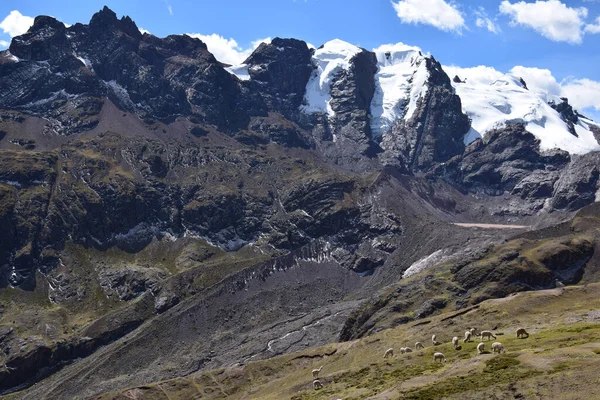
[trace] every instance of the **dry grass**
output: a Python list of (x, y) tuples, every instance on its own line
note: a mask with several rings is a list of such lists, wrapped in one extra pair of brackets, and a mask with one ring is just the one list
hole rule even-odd
[[(428, 324), (413, 324), (384, 331), (354, 342), (333, 344), (271, 359), (193, 375), (160, 383), (152, 385), (139, 389), (139, 399), (317, 399), (406, 399), (549, 398), (554, 399), (596, 398), (597, 370), (600, 364), (600, 326), (590, 312), (600, 309), (600, 283), (583, 287), (571, 287), (546, 291), (521, 293), (505, 299), (486, 301), (477, 309), (450, 319), (447, 314), (431, 318)], [(453, 335), (461, 336), (466, 329), (473, 326), (482, 329), (492, 329), (507, 349), (507, 354), (490, 354), (490, 342), (485, 353), (478, 356), (475, 348), (478, 342), (462, 343), (462, 351), (453, 350), (449, 342)], [(324, 386), (322, 390), (312, 390), (311, 369), (324, 365), (320, 379)], [(417, 340), (427, 344), (425, 349), (401, 356), (399, 347), (413, 346)], [(444, 364), (433, 364), (432, 353), (442, 351), (449, 360)], [(528, 339), (516, 339), (515, 330), (523, 325), (531, 334)], [(126, 399), (125, 392), (102, 395), (96, 399)], [(434, 332), (444, 344), (433, 348), (428, 340)], [(383, 352), (390, 347), (397, 349), (393, 359), (383, 359)]]

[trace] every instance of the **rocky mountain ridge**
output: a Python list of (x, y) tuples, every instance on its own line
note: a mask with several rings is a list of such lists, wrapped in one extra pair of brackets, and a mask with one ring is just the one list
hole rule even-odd
[[(47, 381), (55, 398), (96, 394), (111, 385), (119, 388), (252, 359), (259, 359), (342, 338), (358, 337), (387, 324), (390, 306), (400, 315), (391, 325), (437, 312), (444, 307), (458, 307), (517, 291), (552, 287), (566, 273), (553, 262), (543, 263), (525, 253), (544, 245), (550, 236), (540, 234), (540, 242), (517, 242), (510, 250), (508, 273), (491, 261), (490, 273), (502, 275), (482, 297), (477, 291), (489, 281), (474, 282), (468, 278), (487, 253), (504, 252), (493, 246), (516, 234), (514, 230), (484, 232), (456, 227), (453, 222), (515, 223), (540, 227), (563, 221), (596, 200), (600, 164), (595, 147), (579, 152), (545, 148), (547, 132), (530, 128), (548, 116), (504, 118), (470, 142), (476, 114), (461, 95), (462, 79), (451, 81), (440, 61), (406, 45), (384, 46), (373, 52), (336, 40), (312, 50), (301, 40), (276, 38), (259, 46), (240, 67), (221, 64), (200, 40), (179, 34), (162, 38), (140, 33), (135, 23), (105, 7), (84, 24), (66, 26), (52, 17), (41, 16), (0, 55), (0, 187), (0, 227), (4, 233), (0, 251), (0, 345), (5, 371), (0, 371), (0, 390), (15, 391), (85, 356), (43, 382), (29, 398), (38, 398)], [(582, 271), (594, 270), (595, 232), (586, 225), (584, 237), (566, 237), (556, 256), (574, 277), (566, 283), (577, 283)], [(425, 279), (427, 290), (396, 285), (410, 266), (434, 254), (446, 254), (438, 262), (455, 262), (453, 252), (463, 258), (449, 273), (458, 284)], [(538, 108), (560, 122), (574, 142), (599, 134), (596, 125), (562, 101)], [(509, 80), (496, 94), (530, 98), (522, 82)], [(387, 290), (395, 292), (381, 308), (360, 305)], [(84, 388), (73, 381), (97, 368), (104, 371)], [(142, 352), (147, 367), (125, 361), (130, 351)], [(165, 351), (145, 354), (157, 333)], [(433, 301), (435, 289), (450, 293), (444, 303)], [(545, 248), (544, 261), (556, 255)], [(124, 362), (118, 372), (111, 365)]]

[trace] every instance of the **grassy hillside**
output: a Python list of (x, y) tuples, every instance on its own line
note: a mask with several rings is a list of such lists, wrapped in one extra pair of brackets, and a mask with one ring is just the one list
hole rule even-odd
[[(482, 398), (511, 399), (587, 399), (600, 397), (597, 372), (600, 365), (600, 283), (533, 292), (524, 292), (503, 299), (488, 300), (459, 312), (446, 313), (393, 329), (389, 329), (359, 340), (329, 345), (270, 359), (197, 374), (99, 396), (94, 400), (157, 399), (356, 399), (478, 399)], [(486, 342), (486, 353), (478, 355), (476, 349), (479, 339), (471, 343), (461, 343), (463, 349), (455, 351), (449, 343), (453, 335), (461, 338), (468, 327), (493, 330), (507, 350), (506, 355), (491, 354), (491, 342)], [(313, 390), (311, 370), (323, 365), (320, 381), (325, 385), (322, 390)], [(422, 341), (427, 348), (408, 354), (399, 354), (400, 347), (414, 347), (415, 341)], [(433, 363), (432, 353), (442, 351), (447, 357), (447, 363)], [(517, 339), (514, 331), (519, 327), (524, 327), (531, 333), (529, 338)], [(392, 346), (397, 354), (391, 359), (383, 359), (384, 351)], [(443, 345), (432, 347), (430, 338), (434, 333)]]

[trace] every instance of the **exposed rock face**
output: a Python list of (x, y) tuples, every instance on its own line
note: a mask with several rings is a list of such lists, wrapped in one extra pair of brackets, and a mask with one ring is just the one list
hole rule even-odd
[(377, 69), (376, 65), (377, 61), (374, 54), (363, 50), (354, 56), (351, 61), (351, 67), (347, 70), (343, 70), (332, 86), (330, 106), (335, 113), (335, 120), (332, 131), (341, 140), (349, 141), (348, 145), (358, 146), (359, 153), (367, 154), (371, 147), (371, 136), (369, 120), (369, 110), (374, 91), (374, 75)]
[[(472, 190), (494, 194), (499, 194), (506, 191), (525, 197), (541, 198), (548, 195), (550, 189), (558, 177), (558, 173), (570, 160), (568, 153), (558, 150), (547, 153), (539, 153), (539, 141), (520, 124), (516, 124), (489, 132), (484, 142), (478, 139), (466, 148), (464, 154), (451, 160), (447, 164), (437, 167), (437, 172), (446, 176)], [(544, 178), (536, 180), (531, 175), (534, 170), (538, 173), (537, 177), (544, 176)]]
[(447, 161), (451, 158), (462, 153), (464, 149), (463, 137), (470, 127), (468, 117), (462, 113), (460, 98), (454, 94), (448, 77), (443, 71), (439, 62), (432, 57), (427, 57), (425, 60), (429, 76), (427, 83), (427, 92), (419, 99), (418, 108), (411, 118), (406, 121), (402, 121), (395, 125), (390, 134), (384, 134), (381, 146), (385, 151), (382, 157), (385, 163), (398, 166), (407, 171), (426, 171), (438, 164)]
[(277, 111), (288, 118), (297, 119), (307, 83), (313, 68), (311, 61), (312, 52), (304, 42), (296, 39), (288, 39), (274, 38), (270, 44), (262, 43), (249, 57), (244, 63), (248, 65), (248, 71), (251, 79), (248, 83), (255, 91), (261, 94), (261, 98), (266, 102), (269, 108)]
[(550, 103), (550, 106), (558, 112), (563, 120), (567, 125), (570, 131), (574, 136), (578, 136), (575, 130), (574, 124), (576, 124), (579, 120), (579, 119), (576, 113), (568, 102), (568, 98), (561, 98), (562, 102), (557, 104), (553, 102)]
[(597, 200), (597, 193), (599, 189), (600, 163), (600, 154), (596, 153), (590, 153), (573, 159), (575, 160), (566, 167), (560, 178), (555, 184), (551, 204), (553, 208), (562, 210), (573, 211), (577, 210)]
[[(112, 385), (138, 384), (134, 373), (143, 369), (146, 378), (167, 379), (173, 372), (160, 364), (162, 358), (179, 366), (176, 372), (185, 374), (207, 366), (215, 367), (294, 350), (337, 338), (344, 319), (359, 302), (339, 303), (346, 298), (367, 299), (383, 286), (396, 283), (411, 264), (440, 250), (469, 247), (462, 260), (453, 260), (452, 283), (431, 274), (409, 287), (402, 285), (351, 315), (341, 336), (345, 340), (374, 330), (389, 306), (397, 312), (396, 323), (429, 316), (450, 305), (458, 308), (518, 290), (552, 287), (554, 281), (575, 283), (594, 249), (590, 237), (567, 238), (550, 244), (527, 242), (523, 252), (545, 250), (532, 262), (509, 247), (487, 261), (476, 246), (502, 240), (502, 234), (464, 231), (448, 221), (482, 219), (503, 223), (507, 214), (491, 207), (510, 199), (512, 217), (528, 217), (533, 225), (544, 212), (557, 219), (597, 199), (600, 162), (597, 152), (573, 158), (563, 151), (540, 152), (538, 140), (521, 125), (508, 124), (465, 147), (463, 139), (471, 124), (438, 61), (413, 49), (397, 50), (396, 60), (355, 47), (327, 78), (327, 112), (303, 113), (306, 88), (315, 69), (313, 54), (304, 41), (276, 38), (260, 46), (245, 61), (249, 76), (236, 76), (213, 56), (201, 40), (175, 35), (162, 38), (140, 33), (134, 21), (105, 8), (94, 15), (88, 25), (66, 26), (51, 17), (38, 17), (28, 33), (13, 39), (9, 50), (0, 52), (0, 292), (11, 300), (0, 305), (0, 362), (18, 372), (0, 371), (0, 391), (35, 381), (41, 368), (57, 369), (74, 358), (89, 356), (101, 346), (113, 354), (99, 364), (88, 358), (81, 372), (103, 370), (90, 387), (85, 379), (76, 389), (63, 381), (55, 389), (69, 398)], [(416, 71), (424, 72), (425, 87), (403, 81), (385, 122), (371, 127), (373, 99), (377, 88), (383, 110), (382, 65), (403, 69), (418, 82)], [(145, 350), (158, 336), (163, 347), (138, 359), (122, 349)], [(555, 108), (571, 126), (579, 118), (566, 101)], [(129, 348), (126, 341), (109, 344), (130, 333), (137, 338)], [(413, 99), (413, 115), (401, 115)], [(199, 345), (198, 335), (209, 337), (206, 345)], [(479, 286), (490, 283), (483, 294)], [(210, 353), (213, 344), (220, 354)]]

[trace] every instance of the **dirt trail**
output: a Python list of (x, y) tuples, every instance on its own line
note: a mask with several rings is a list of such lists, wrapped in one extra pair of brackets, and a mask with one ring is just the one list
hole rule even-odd
[(529, 225), (513, 225), (493, 224), (489, 224), (467, 223), (453, 223), (454, 225), (463, 227), (472, 228), (498, 229), (529, 229), (532, 227)]

